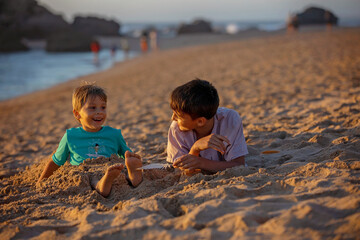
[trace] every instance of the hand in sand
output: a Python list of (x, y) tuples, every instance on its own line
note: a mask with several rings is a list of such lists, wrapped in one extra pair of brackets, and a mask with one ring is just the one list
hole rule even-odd
[(186, 175), (191, 176), (197, 173), (201, 172), (205, 160), (199, 157), (189, 154), (183, 156), (178, 158), (173, 164), (173, 165), (175, 168), (179, 168), (184, 171)]
[(174, 167), (179, 168), (182, 170), (187, 169), (193, 170), (194, 169), (199, 169), (203, 168), (203, 163), (205, 159), (189, 154), (186, 154), (186, 155), (179, 157), (173, 164)]
[(125, 154), (125, 163), (128, 170), (128, 173), (129, 179), (134, 187), (138, 186), (142, 181), (142, 170), (136, 170), (141, 167), (142, 167), (142, 162), (141, 157), (137, 154), (129, 152), (131, 151), (126, 151)]
[(96, 189), (102, 196), (107, 197), (110, 193), (112, 186), (113, 181), (118, 177), (124, 167), (123, 164), (118, 164), (110, 166), (108, 169), (107, 169), (105, 174), (101, 179), (96, 185)]
[(215, 134), (211, 134), (207, 136), (202, 138), (201, 138), (194, 143), (190, 151), (190, 154), (197, 156), (199, 156), (200, 152), (200, 151), (205, 150), (209, 148), (211, 148), (223, 154), (225, 153), (226, 148), (224, 144), (225, 141), (229, 146), (230, 142), (227, 138), (220, 135)]

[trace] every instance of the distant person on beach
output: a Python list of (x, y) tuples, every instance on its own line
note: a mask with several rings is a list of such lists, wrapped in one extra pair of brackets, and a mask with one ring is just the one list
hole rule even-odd
[(96, 63), (97, 64), (99, 60), (98, 57), (99, 52), (101, 48), (100, 43), (97, 41), (93, 41), (90, 46), (92, 53), (93, 51), (94, 57), (94, 63)]
[[(142, 166), (142, 161), (140, 156), (131, 152), (124, 139), (119, 129), (112, 128), (108, 126), (103, 126), (107, 115), (106, 109), (107, 101), (107, 96), (103, 89), (92, 84), (88, 84), (75, 89), (72, 99), (73, 111), (74, 116), (81, 125), (81, 127), (68, 129), (61, 140), (57, 149), (52, 158), (47, 164), (40, 177), (38, 183), (44, 179), (50, 177), (60, 166), (64, 165), (69, 157), (70, 165), (80, 165), (86, 158), (109, 157), (113, 154), (117, 154), (125, 159), (125, 163), (128, 173), (127, 179), (130, 185), (136, 187), (142, 182), (142, 171), (137, 169)], [(124, 167), (121, 163), (108, 167), (104, 176), (97, 182), (93, 186), (101, 195), (105, 197), (109, 195), (111, 190), (113, 181), (120, 175), (121, 171)]]
[(218, 109), (219, 103), (219, 99), (217, 91), (208, 81), (196, 79), (174, 89), (170, 98), (170, 106), (173, 112), (172, 119), (173, 121), (168, 132), (167, 161), (173, 163), (174, 167), (179, 168), (190, 174), (201, 171), (205, 173), (212, 173), (236, 166), (245, 165), (245, 156), (248, 152), (243, 132), (242, 120), (236, 111), (222, 107)]
[(116, 55), (117, 47), (115, 44), (113, 44), (110, 49), (110, 53), (112, 58), (115, 59)]
[(147, 53), (148, 49), (148, 36), (147, 32), (145, 32), (141, 35), (140, 40), (140, 46), (142, 53)]
[(157, 32), (156, 30), (152, 30), (149, 35), (150, 37), (150, 42), (151, 50), (154, 51), (158, 50), (157, 41)]
[(297, 31), (299, 27), (299, 24), (298, 19), (296, 15), (289, 14), (289, 16), (287, 22), (287, 31), (288, 33), (292, 33)]
[(331, 20), (331, 16), (330, 12), (326, 10), (324, 14), (324, 18), (326, 25), (326, 29), (327, 31), (331, 31), (332, 30), (332, 26), (333, 24)]
[(129, 55), (130, 48), (128, 40), (125, 38), (121, 38), (120, 42), (121, 44), (122, 51), (124, 52), (125, 59), (128, 59)]

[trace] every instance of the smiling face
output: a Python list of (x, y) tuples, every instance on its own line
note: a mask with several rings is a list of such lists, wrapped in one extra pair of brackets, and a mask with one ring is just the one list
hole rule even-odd
[(101, 130), (102, 126), (105, 121), (106, 117), (106, 103), (101, 97), (97, 96), (89, 96), (82, 108), (81, 107), (80, 111), (73, 110), (74, 115), (76, 119), (80, 122), (84, 130), (88, 132), (96, 132), (100, 130)]

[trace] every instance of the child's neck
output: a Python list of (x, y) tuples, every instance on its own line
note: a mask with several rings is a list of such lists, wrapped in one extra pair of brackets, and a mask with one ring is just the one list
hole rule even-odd
[(103, 129), (103, 125), (101, 128), (97, 129), (98, 130), (84, 128), (83, 126), (80, 127), (86, 132), (98, 132)]
[(202, 138), (211, 134), (212, 130), (214, 126), (214, 117), (212, 118), (211, 119), (206, 121), (205, 125), (197, 129), (195, 129), (196, 134), (197, 138), (198, 139)]

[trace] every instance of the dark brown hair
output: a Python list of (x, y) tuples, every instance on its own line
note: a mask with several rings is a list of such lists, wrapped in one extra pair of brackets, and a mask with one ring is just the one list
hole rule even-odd
[(199, 117), (204, 117), (207, 119), (211, 119), (215, 115), (219, 105), (219, 99), (217, 91), (213, 85), (207, 81), (199, 79), (196, 79), (178, 87), (171, 93), (170, 102), (170, 107), (176, 112), (182, 112), (190, 115), (193, 120)]

